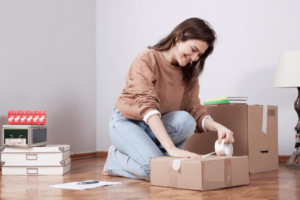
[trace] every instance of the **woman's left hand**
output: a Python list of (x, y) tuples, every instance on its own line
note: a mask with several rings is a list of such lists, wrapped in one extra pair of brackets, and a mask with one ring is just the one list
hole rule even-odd
[(221, 144), (222, 139), (225, 138), (224, 144), (225, 142), (225, 144), (229, 143), (233, 143), (234, 142), (233, 133), (232, 131), (221, 125), (222, 126), (219, 126), (217, 130), (218, 134), (218, 143)]

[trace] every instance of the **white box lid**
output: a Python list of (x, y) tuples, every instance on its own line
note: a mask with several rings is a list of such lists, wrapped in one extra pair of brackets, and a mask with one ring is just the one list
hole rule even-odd
[(52, 145), (48, 144), (48, 145), (40, 147), (23, 148), (17, 147), (4, 147), (0, 148), (0, 152), (3, 153), (30, 153), (34, 152), (39, 153), (39, 152), (48, 153), (58, 152), (62, 152), (70, 150), (70, 145)]

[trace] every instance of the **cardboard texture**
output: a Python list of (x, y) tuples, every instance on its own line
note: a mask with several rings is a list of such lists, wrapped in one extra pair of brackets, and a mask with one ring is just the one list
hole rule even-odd
[[(278, 160), (278, 110), (277, 106), (247, 105), (229, 105), (227, 106), (214, 106), (206, 107), (207, 111), (215, 121), (223, 125), (232, 131), (233, 131), (235, 140), (233, 144), (233, 156), (242, 156), (247, 155), (249, 158), (249, 172), (252, 174), (269, 171), (278, 170), (279, 165)], [(217, 132), (205, 132), (207, 133), (195, 134), (184, 144), (183, 149), (203, 155), (214, 151), (214, 144), (218, 137)]]
[(237, 157), (215, 156), (210, 156), (206, 158), (192, 159), (183, 159), (164, 156), (166, 157), (161, 157), (151, 158), (150, 163), (150, 180), (152, 185), (185, 189), (198, 190), (211, 190), (230, 187), (241, 185), (249, 184), (248, 163), (248, 156)]

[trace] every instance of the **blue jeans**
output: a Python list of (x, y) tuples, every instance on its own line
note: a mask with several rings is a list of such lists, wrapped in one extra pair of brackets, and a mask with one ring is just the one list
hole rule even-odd
[[(109, 153), (106, 164), (106, 170), (109, 175), (118, 176), (148, 180), (150, 180), (150, 158), (153, 157), (168, 156), (168, 154), (149, 127), (144, 121), (128, 119), (123, 116), (117, 108), (115, 108), (109, 124), (109, 131), (113, 146), (110, 150)], [(163, 124), (169, 136), (177, 148), (182, 148), (184, 142), (192, 136), (196, 127), (196, 123), (193, 117), (188, 112), (182, 111), (174, 111), (162, 115), (161, 118)]]

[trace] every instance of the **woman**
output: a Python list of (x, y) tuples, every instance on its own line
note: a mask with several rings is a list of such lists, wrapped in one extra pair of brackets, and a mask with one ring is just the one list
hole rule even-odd
[(217, 131), (219, 144), (224, 137), (226, 143), (234, 143), (233, 133), (225, 127), (213, 121), (205, 109), (200, 103), (199, 95), (199, 83), (198, 78), (203, 70), (206, 59), (213, 51), (216, 37), (214, 31), (206, 21), (196, 18), (190, 18), (180, 24), (165, 38), (155, 45), (146, 50), (139, 53), (132, 63), (128, 73), (125, 78), (126, 85), (115, 104), (115, 108), (110, 122), (109, 129), (110, 135), (113, 145), (109, 148), (107, 160), (103, 171), (103, 175), (108, 175), (119, 176), (149, 180), (150, 168), (149, 163), (151, 157), (167, 156), (183, 158), (202, 158), (200, 155), (181, 149), (185, 141), (191, 137), (194, 132), (201, 133), (207, 131)]

